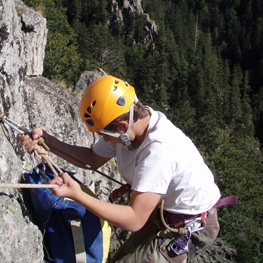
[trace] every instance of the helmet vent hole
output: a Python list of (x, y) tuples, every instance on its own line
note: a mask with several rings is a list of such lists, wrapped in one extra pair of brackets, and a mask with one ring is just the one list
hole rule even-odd
[(117, 100), (117, 104), (120, 106), (124, 106), (125, 105), (125, 101), (123, 97), (122, 96), (118, 98), (120, 99)]
[(96, 101), (95, 100), (92, 104), (93, 108), (96, 104)]
[(120, 82), (117, 80), (115, 80), (115, 84), (118, 84)]
[(90, 105), (87, 109), (88, 113), (91, 113), (91, 108)]
[(86, 119), (87, 124), (90, 126), (94, 126), (94, 123), (92, 119), (88, 119), (87, 121)]
[(91, 116), (89, 114), (85, 113), (84, 116), (86, 118), (90, 118)]
[(117, 87), (118, 86), (114, 86), (113, 89), (113, 91), (116, 91)]

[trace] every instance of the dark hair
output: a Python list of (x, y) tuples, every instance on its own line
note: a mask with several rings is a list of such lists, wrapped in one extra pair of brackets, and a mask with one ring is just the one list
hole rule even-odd
[[(118, 124), (119, 121), (125, 121), (129, 120), (129, 117), (130, 111), (128, 111), (115, 119), (104, 128), (106, 130), (107, 130), (111, 131), (116, 132), (120, 130), (120, 128)], [(133, 120), (135, 123), (138, 119), (142, 119), (145, 118), (148, 114), (143, 105), (139, 100), (135, 105), (134, 103), (134, 113)]]

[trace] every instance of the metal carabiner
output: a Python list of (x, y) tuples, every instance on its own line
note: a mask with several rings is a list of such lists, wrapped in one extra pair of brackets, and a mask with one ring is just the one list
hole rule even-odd
[[(0, 108), (0, 120), (3, 124), (7, 124), (8, 125), (22, 135), (25, 134), (32, 135), (32, 130), (26, 127), (24, 127), (20, 125), (11, 119), (6, 116), (2, 111)], [(36, 166), (35, 159), (35, 155), (33, 151), (31, 154), (32, 161), (33, 161), (35, 166)]]
[(204, 229), (206, 225), (205, 220), (203, 223), (202, 218), (203, 217), (198, 217), (193, 220), (189, 220), (187, 223), (185, 220), (185, 228), (191, 233), (193, 233)]
[(26, 127), (24, 127), (20, 125), (3, 114), (0, 117), (2, 122), (5, 124), (9, 125), (11, 127), (21, 134), (27, 134), (32, 135), (32, 130)]

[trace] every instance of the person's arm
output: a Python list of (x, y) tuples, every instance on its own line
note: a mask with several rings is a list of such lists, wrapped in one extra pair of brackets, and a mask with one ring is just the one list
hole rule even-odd
[(60, 188), (56, 188), (52, 190), (54, 195), (67, 197), (72, 199), (92, 212), (98, 216), (118, 227), (125, 230), (135, 232), (142, 228), (148, 219), (152, 212), (158, 204), (160, 199), (160, 195), (155, 193), (145, 192), (147, 193), (142, 193), (135, 191), (132, 192), (131, 200), (129, 206), (120, 205), (108, 203), (99, 200), (90, 196), (81, 190), (77, 182), (74, 181), (67, 173), (63, 173), (61, 177), (57, 177), (49, 182), (52, 184), (57, 184), (61, 186)]
[(84, 165), (90, 165), (93, 169), (97, 169), (109, 160), (109, 158), (105, 158), (95, 154), (92, 148), (76, 146), (65, 143), (50, 135), (46, 132), (40, 128), (35, 128), (32, 132), (32, 137), (25, 135), (21, 136), (20, 140), (23, 144), (28, 152), (32, 152), (36, 144), (39, 137), (43, 137), (51, 152), (73, 164), (79, 167), (84, 168), (88, 168)]

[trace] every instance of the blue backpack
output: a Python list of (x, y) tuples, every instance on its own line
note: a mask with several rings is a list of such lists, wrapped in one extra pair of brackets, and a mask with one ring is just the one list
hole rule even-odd
[[(32, 208), (33, 219), (43, 234), (44, 245), (46, 258), (51, 262), (62, 263), (92, 263), (105, 263), (108, 256), (111, 233), (111, 228), (107, 221), (103, 220), (72, 200), (59, 197), (53, 195), (50, 189), (44, 188), (37, 189), (33, 188), (29, 190)], [(25, 174), (25, 179), (27, 183), (34, 184), (44, 184), (44, 178), (40, 175), (40, 171), (43, 171), (43, 165), (41, 163), (29, 173)], [(95, 197), (93, 192), (78, 181), (75, 177), (71, 175), (73, 179), (79, 182), (83, 191)], [(53, 179), (54, 175), (48, 167), (45, 170), (47, 181)]]

